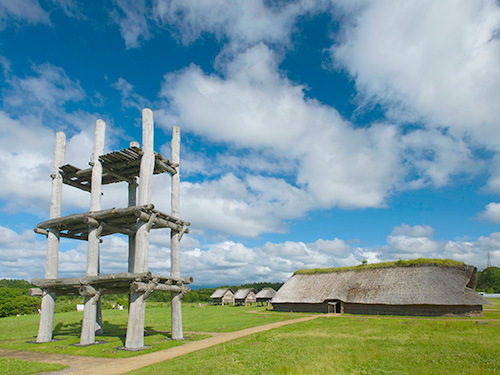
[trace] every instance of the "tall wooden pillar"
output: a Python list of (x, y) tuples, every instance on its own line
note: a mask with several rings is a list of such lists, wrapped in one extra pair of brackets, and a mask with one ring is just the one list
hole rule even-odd
[[(128, 273), (134, 273), (135, 251), (135, 235), (131, 234), (132, 235), (128, 235), (128, 249), (129, 247), (128, 256)], [(137, 182), (134, 177), (133, 181), (128, 184), (128, 207), (136, 206), (137, 202)], [(129, 292), (128, 307), (128, 311), (130, 311), (131, 294)], [(135, 146), (139, 147), (139, 144), (136, 142), (131, 142), (130, 147)]]
[[(105, 136), (105, 122), (101, 120), (97, 120), (96, 125), (94, 150), (92, 156), (91, 198), (90, 211), (99, 211), (101, 207), (102, 166), (99, 160), (99, 156), (103, 155)], [(93, 296), (85, 296), (84, 314), (82, 324), (82, 329), (80, 341), (80, 345), (88, 345), (95, 342), (95, 337), (96, 329), (101, 329), (97, 325), (97, 304), (100, 296), (97, 294)], [(103, 230), (94, 222), (89, 222), (88, 249), (86, 276), (97, 276), (99, 269), (99, 254), (100, 232)]]
[[(60, 168), (64, 163), (64, 158), (66, 143), (66, 138), (63, 132), (56, 133), (56, 142), (52, 178), (52, 187), (50, 207), (50, 219), (60, 218), (61, 210), (62, 186), (63, 180)], [(48, 291), (44, 293), (41, 305), (41, 314), (38, 333), (36, 342), (47, 342), (52, 340), (52, 335), (56, 293)], [(59, 241), (60, 237), (58, 228), (50, 228), (48, 232), (47, 239), (48, 246), (47, 251), (45, 275), (45, 279), (57, 279), (58, 265)]]
[[(146, 108), (142, 112), (143, 125), (142, 142), (142, 150), (143, 154), (141, 160), (139, 186), (139, 205), (151, 204), (151, 198), (152, 180), (155, 162), (154, 147), (154, 129), (153, 114), (150, 109)], [(146, 302), (142, 293), (131, 292), (129, 313), (127, 330), (125, 348), (133, 350), (138, 350), (144, 347), (144, 330), (145, 308)], [(150, 229), (148, 223), (141, 220), (137, 222), (137, 230), (135, 238), (135, 249), (134, 272), (148, 272), (149, 237), (149, 233)]]
[[(171, 151), (171, 160), (175, 167), (177, 173), (172, 176), (171, 199), (171, 216), (180, 220), (180, 175), (179, 171), (180, 151), (180, 127), (174, 126), (172, 130)], [(183, 338), (181, 302), (182, 294), (180, 293), (171, 292), (171, 310), (172, 332), (172, 339), (179, 340)], [(171, 229), (171, 278), (180, 278), (180, 234), (178, 231)]]
[[(135, 235), (129, 235), (129, 241), (128, 264), (128, 273), (134, 273), (135, 251)], [(128, 207), (136, 206), (137, 186), (138, 186), (135, 177), (132, 182), (128, 184)]]

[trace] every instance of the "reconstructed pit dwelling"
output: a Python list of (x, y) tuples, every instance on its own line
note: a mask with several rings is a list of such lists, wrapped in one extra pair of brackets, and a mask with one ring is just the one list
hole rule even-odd
[[(95, 335), (102, 333), (102, 323), (100, 307), (100, 295), (105, 294), (129, 293), (130, 298), (125, 350), (141, 350), (144, 346), (144, 324), (146, 301), (149, 294), (156, 290), (171, 292), (172, 326), (172, 339), (183, 339), (181, 307), (181, 297), (191, 289), (186, 285), (193, 281), (192, 277), (182, 278), (180, 274), (180, 241), (184, 233), (189, 233), (189, 223), (180, 219), (180, 182), (179, 167), (180, 133), (179, 127), (173, 127), (171, 145), (171, 161), (154, 151), (154, 133), (153, 112), (147, 108), (142, 111), (142, 149), (137, 142), (131, 142), (130, 147), (123, 150), (104, 154), (105, 122), (101, 120), (96, 121), (95, 144), (90, 163), (91, 168), (81, 169), (68, 164), (64, 165), (65, 135), (62, 131), (56, 134), (56, 140), (50, 209), (50, 219), (37, 225), (34, 232), (46, 235), (48, 244), (45, 275), (45, 279), (33, 279), (30, 294), (42, 296), (40, 325), (36, 343), (52, 341), (55, 302), (58, 295), (82, 295), (85, 299), (80, 345), (96, 344)], [(59, 245), (61, 237), (88, 241), (88, 250), (86, 275), (79, 278), (57, 278)], [(129, 240), (128, 255), (128, 272), (100, 275), (99, 248), (102, 237), (117, 233), (126, 234)], [(148, 270), (149, 237), (150, 229), (171, 228), (171, 276), (152, 275)], [(152, 175), (166, 172), (172, 174), (171, 205), (171, 214), (169, 215), (155, 209), (151, 201)], [(90, 193), (90, 212), (61, 216), (61, 200), (63, 183)], [(128, 207), (101, 210), (101, 185), (123, 182), (128, 182)]]
[(474, 291), (477, 283), (477, 271), (476, 267), (452, 260), (432, 259), (417, 259), (409, 261), (400, 261), (340, 268), (298, 270), (280, 289), (273, 298), (271, 302), (275, 311), (339, 313), (385, 315), (427, 316), (482, 316), (483, 305), (491, 303)]

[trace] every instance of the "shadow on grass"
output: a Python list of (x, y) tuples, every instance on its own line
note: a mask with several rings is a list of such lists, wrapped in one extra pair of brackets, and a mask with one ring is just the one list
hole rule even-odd
[[(99, 335), (96, 335), (96, 341), (101, 341), (107, 338), (119, 339), (124, 347), (125, 346), (127, 325), (125, 324), (117, 324), (107, 321), (103, 321), (103, 334)], [(57, 340), (62, 340), (80, 336), (82, 326), (81, 322), (67, 323), (64, 324), (60, 322), (55, 325), (53, 332), (53, 337)], [(163, 339), (171, 339), (171, 332), (169, 331), (156, 330), (151, 326), (145, 326), (144, 333), (144, 337), (158, 335), (163, 337)]]
[[(99, 335), (96, 335), (96, 341), (99, 338), (111, 337), (120, 339), (124, 346), (125, 342), (126, 332), (127, 326), (124, 324), (114, 324), (107, 321), (103, 321), (103, 334)], [(62, 339), (76, 336), (79, 337), (81, 333), (82, 326), (81, 322), (76, 322), (67, 324), (59, 323), (54, 327), (53, 334), (54, 337), (58, 336), (58, 339)]]

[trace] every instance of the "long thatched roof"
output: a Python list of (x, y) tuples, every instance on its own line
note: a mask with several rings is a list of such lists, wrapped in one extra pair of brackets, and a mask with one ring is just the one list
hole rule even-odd
[(232, 292), (233, 293), (232, 289), (228, 288), (218, 288), (220, 289), (216, 289), (212, 295), (211, 294), (210, 298), (222, 298), (228, 290)]
[(430, 262), (421, 262), (420, 264), (404, 265), (387, 264), (382, 267), (359, 267), (344, 269), (337, 269), (315, 270), (311, 272), (298, 271), (282, 286), (273, 299), (271, 303), (320, 303), (331, 300), (338, 300), (348, 303), (400, 305), (481, 305), (490, 303), (474, 290), (477, 282), (477, 271), (475, 267), (463, 264), (445, 265), (437, 265)]
[(259, 299), (270, 299), (274, 297), (276, 293), (276, 291), (272, 288), (268, 287), (263, 289), (256, 294), (256, 298)]

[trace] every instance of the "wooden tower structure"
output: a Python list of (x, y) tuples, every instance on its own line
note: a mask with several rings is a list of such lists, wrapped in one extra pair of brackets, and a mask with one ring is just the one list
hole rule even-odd
[[(183, 339), (181, 307), (181, 297), (191, 289), (187, 285), (193, 281), (192, 277), (182, 278), (180, 274), (180, 241), (184, 233), (189, 233), (189, 223), (180, 219), (180, 182), (179, 167), (180, 133), (179, 127), (173, 127), (171, 146), (171, 161), (153, 150), (154, 134), (153, 112), (146, 108), (142, 111), (142, 149), (137, 142), (131, 142), (130, 147), (123, 150), (104, 154), (105, 122), (101, 120), (96, 121), (95, 143), (90, 163), (91, 168), (81, 169), (68, 164), (64, 165), (65, 135), (62, 131), (56, 134), (56, 141), (49, 220), (39, 223), (34, 232), (47, 236), (48, 246), (44, 279), (33, 279), (30, 295), (42, 295), (41, 315), (37, 343), (52, 341), (55, 302), (58, 295), (82, 295), (85, 299), (80, 345), (96, 344), (95, 335), (102, 332), (100, 308), (100, 296), (104, 294), (129, 293), (130, 299), (125, 349), (140, 350), (144, 347), (144, 324), (146, 301), (149, 294), (156, 290), (171, 292), (172, 304), (172, 339)], [(87, 241), (88, 249), (86, 275), (78, 278), (57, 278), (59, 243), (61, 237)], [(100, 275), (99, 247), (103, 237), (117, 233), (125, 234), (129, 237), (128, 256), (128, 272)], [(148, 269), (149, 237), (150, 229), (171, 228), (171, 276), (153, 275)], [(63, 183), (90, 193), (90, 211), (61, 217), (61, 200)], [(152, 175), (166, 172), (172, 174), (171, 205), (170, 215), (155, 209), (151, 201)], [(128, 207), (101, 210), (101, 185), (128, 182)]]

